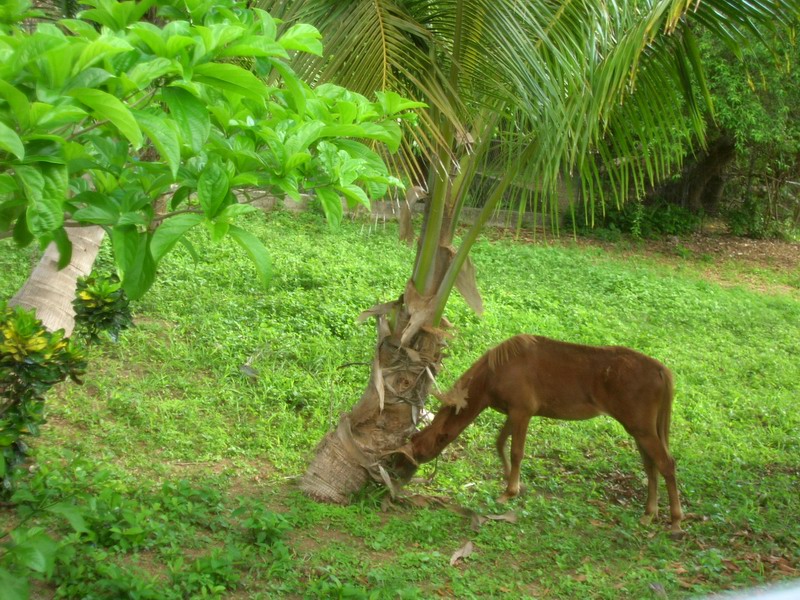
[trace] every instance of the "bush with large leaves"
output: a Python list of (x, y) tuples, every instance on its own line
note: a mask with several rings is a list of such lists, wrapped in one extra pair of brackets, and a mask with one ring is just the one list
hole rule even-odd
[[(262, 243), (235, 222), (245, 213), (254, 210), (251, 191), (284, 193), (297, 198), (303, 190), (314, 190), (331, 222), (341, 218), (343, 197), (351, 204), (367, 204), (396, 183), (377, 154), (364, 142), (374, 141), (396, 150), (402, 136), (397, 121), (413, 105), (388, 92), (374, 102), (333, 84), (312, 89), (298, 78), (287, 62), (291, 54), (323, 52), (318, 31), (298, 23), (278, 36), (275, 20), (264, 11), (247, 9), (243, 2), (147, 0), (140, 3), (92, 0), (78, 18), (38, 23), (31, 31), (24, 23), (36, 15), (24, 0), (7, 3), (0, 14), (0, 236), (13, 238), (19, 243), (58, 244), (61, 266), (69, 263), (71, 248), (65, 227), (99, 224), (111, 234), (116, 264), (126, 291), (133, 299), (141, 296), (152, 283), (160, 260), (195, 226), (206, 226), (215, 241), (228, 235), (252, 257), (261, 280), (269, 277), (270, 263)], [(155, 11), (151, 23), (142, 19)]]

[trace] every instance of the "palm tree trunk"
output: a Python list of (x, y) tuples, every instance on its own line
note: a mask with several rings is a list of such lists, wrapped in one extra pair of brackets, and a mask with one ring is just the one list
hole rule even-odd
[(349, 413), (342, 416), (337, 429), (326, 436), (317, 447), (315, 457), (300, 482), (300, 488), (311, 497), (320, 501), (344, 504), (371, 479), (384, 483), (392, 490), (392, 481), (410, 478), (409, 461), (393, 461), (391, 456), (416, 429), (417, 420), (433, 380), (440, 367), (442, 355), (442, 332), (429, 326), (430, 314), (427, 302), (415, 293), (410, 283), (403, 298), (396, 302), (380, 305), (362, 314), (362, 318), (373, 316), (377, 318), (378, 339), (370, 381), (359, 402)]
[(8, 304), (35, 310), (37, 316), (49, 331), (64, 329), (67, 336), (71, 335), (74, 325), (74, 311), (72, 305), (77, 285), (77, 279), (90, 274), (105, 232), (100, 226), (67, 228), (67, 233), (73, 247), (71, 262), (65, 268), (58, 270), (59, 251), (53, 242), (47, 247), (44, 254), (26, 282)]

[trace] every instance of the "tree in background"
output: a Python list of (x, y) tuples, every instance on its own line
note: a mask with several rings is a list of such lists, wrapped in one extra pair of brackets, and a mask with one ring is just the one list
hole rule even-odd
[[(620, 203), (629, 195), (642, 196), (648, 188), (674, 171), (691, 132), (702, 143), (705, 131), (704, 109), (707, 92), (694, 28), (700, 23), (731, 45), (763, 26), (795, 22), (798, 2), (733, 3), (726, 0), (617, 2), (585, 0), (577, 2), (458, 1), (260, 0), (259, 4), (284, 19), (286, 28), (298, 20), (313, 23), (325, 36), (328, 52), (323, 56), (297, 56), (292, 64), (307, 80), (340, 82), (363, 94), (390, 89), (427, 104), (417, 127), (410, 128), (395, 162), (408, 178), (426, 187), (428, 195), (415, 260), (406, 289), (397, 298), (363, 313), (377, 320), (377, 342), (370, 381), (354, 410), (342, 417), (338, 429), (322, 441), (301, 485), (312, 497), (344, 503), (371, 478), (387, 482), (414, 469), (414, 457), (396, 453), (416, 427), (417, 417), (441, 364), (447, 299), (456, 286), (476, 310), (482, 309), (468, 253), (486, 221), (518, 180), (537, 183), (529, 197), (543, 213), (551, 211), (553, 194), (563, 173), (577, 177), (589, 211), (608, 194)], [(455, 227), (471, 186), (488, 159), (494, 176), (476, 223), (457, 240)]]
[(795, 31), (781, 35), (768, 33), (768, 46), (758, 42), (750, 44), (739, 53), (736, 48), (725, 47), (710, 36), (703, 36), (701, 47), (709, 65), (709, 85), (714, 100), (717, 129), (730, 148), (730, 163), (724, 174), (725, 191), (709, 208), (711, 213), (719, 208), (734, 234), (758, 237), (776, 234), (800, 227), (800, 99), (800, 75), (797, 71), (800, 54)]
[[(797, 125), (800, 105), (800, 77), (797, 72), (798, 48), (794, 31), (764, 32), (763, 37), (751, 32), (741, 46), (726, 44), (707, 30), (701, 33), (698, 46), (707, 72), (708, 87), (713, 106), (704, 116), (708, 124), (708, 143), (689, 152), (681, 169), (648, 193), (647, 203), (659, 207), (682, 207), (694, 215), (722, 217), (735, 235), (759, 237), (788, 233), (800, 227), (800, 162), (800, 129)], [(624, 214), (616, 217), (624, 226), (632, 221)], [(686, 224), (692, 226), (699, 220), (688, 218)]]

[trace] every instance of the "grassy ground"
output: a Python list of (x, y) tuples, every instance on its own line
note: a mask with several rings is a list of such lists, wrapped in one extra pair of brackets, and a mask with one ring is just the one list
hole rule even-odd
[[(420, 495), (417, 505), (386, 507), (381, 489), (369, 488), (346, 507), (315, 504), (293, 486), (321, 437), (354, 402), (366, 384), (374, 339), (373, 327), (355, 323), (359, 311), (399, 295), (409, 271), (413, 251), (397, 243), (394, 229), (350, 223), (334, 234), (314, 216), (271, 213), (250, 224), (271, 250), (277, 274), (270, 290), (259, 289), (251, 266), (232, 245), (211, 246), (197, 265), (179, 250), (166, 264), (154, 289), (135, 309), (137, 326), (116, 343), (94, 349), (84, 386), (62, 386), (51, 396), (48, 426), (34, 444), (38, 466), (23, 486), (21, 508), (0, 510), (0, 533), (38, 505), (66, 501), (80, 506), (86, 531), (71, 534), (66, 520), (34, 518), (67, 540), (50, 580), (35, 585), (38, 597), (105, 598), (427, 598), (431, 597), (626, 598), (688, 597), (800, 576), (800, 414), (797, 410), (800, 345), (799, 273), (776, 274), (747, 269), (748, 279), (790, 288), (780, 295), (708, 282), (702, 274), (712, 260), (637, 260), (635, 247), (623, 253), (572, 245), (545, 246), (484, 238), (473, 251), (487, 312), (479, 319), (455, 296), (447, 314), (457, 329), (440, 383), (445, 388), (490, 346), (515, 333), (529, 332), (582, 343), (628, 345), (662, 360), (674, 370), (677, 386), (671, 439), (686, 511), (686, 538), (673, 542), (666, 533), (666, 514), (656, 526), (639, 525), (646, 485), (635, 446), (619, 425), (605, 418), (580, 423), (539, 420), (532, 424), (522, 470), (527, 492), (507, 508), (492, 501), (502, 490), (500, 467), (492, 445), (501, 418), (486, 412), (422, 475), (431, 479), (407, 490)], [(6, 245), (0, 249), (0, 297), (8, 297), (25, 276), (31, 257)], [(466, 507), (482, 515), (513, 512), (517, 522), (489, 521), (477, 527), (452, 507)], [(469, 540), (475, 552), (451, 566), (450, 557)]]

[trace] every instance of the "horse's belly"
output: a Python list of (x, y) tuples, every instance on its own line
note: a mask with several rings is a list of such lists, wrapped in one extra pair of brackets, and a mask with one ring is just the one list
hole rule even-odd
[(604, 413), (596, 406), (590, 403), (570, 403), (566, 404), (548, 404), (540, 406), (537, 415), (542, 417), (549, 418), (567, 420), (584, 420), (596, 417)]

